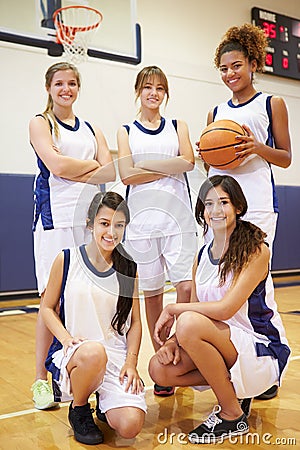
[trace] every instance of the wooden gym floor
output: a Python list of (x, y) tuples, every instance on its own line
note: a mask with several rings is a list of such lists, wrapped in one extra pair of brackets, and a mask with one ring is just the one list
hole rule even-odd
[[(39, 411), (33, 408), (32, 398), (30, 389), (34, 376), (34, 359), (36, 308), (37, 299), (30, 301), (5, 300), (0, 301), (0, 322), (0, 340), (1, 344), (0, 363), (0, 450), (32, 450), (36, 449), (59, 450), (92, 448), (75, 441), (67, 419), (68, 404), (61, 404), (61, 408), (45, 411)], [(254, 400), (251, 415), (249, 419), (250, 430), (249, 434), (231, 441), (225, 441), (221, 444), (209, 445), (209, 448), (238, 449), (242, 444), (248, 449), (268, 449), (273, 448), (300, 449), (300, 343), (299, 339), (300, 311), (299, 301), (300, 297), (300, 286), (276, 288), (276, 297), (292, 351), (292, 357), (282, 386), (277, 397), (267, 401)], [(94, 447), (105, 450), (113, 448), (124, 449), (166, 449), (196, 448), (188, 443), (186, 434), (207, 417), (215, 403), (215, 398), (211, 391), (201, 393), (189, 388), (178, 388), (174, 396), (165, 399), (154, 397), (152, 388), (153, 384), (147, 372), (148, 359), (153, 354), (145, 322), (144, 305), (141, 301), (144, 330), (139, 362), (139, 371), (146, 385), (146, 396), (148, 411), (143, 429), (137, 438), (133, 440), (120, 439), (107, 425), (99, 424), (105, 435), (105, 443)], [(16, 309), (21, 305), (29, 305), (32, 313)], [(166, 302), (174, 301), (174, 292), (166, 294)], [(5, 310), (8, 307), (16, 307), (11, 311)], [(91, 403), (95, 402), (92, 396)]]

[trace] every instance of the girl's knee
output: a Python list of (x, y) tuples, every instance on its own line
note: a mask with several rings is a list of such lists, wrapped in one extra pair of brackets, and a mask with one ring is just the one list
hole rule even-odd
[(155, 383), (156, 381), (156, 376), (160, 373), (161, 369), (161, 364), (160, 364), (156, 355), (153, 355), (149, 362), (148, 368), (148, 372), (151, 378)]
[(76, 351), (77, 355), (78, 362), (82, 364), (86, 367), (94, 365), (98, 367), (99, 366), (106, 366), (107, 362), (107, 357), (105, 349), (103, 345), (98, 342), (87, 342), (81, 345)]
[(202, 328), (201, 323), (206, 320), (206, 317), (196, 312), (192, 311), (188, 311), (181, 313), (177, 320), (176, 327), (176, 336), (179, 343), (181, 345), (186, 341), (190, 341), (191, 337), (195, 337), (202, 333), (201, 332)]
[(168, 378), (167, 374), (168, 368), (168, 366), (166, 366), (160, 363), (156, 355), (154, 355), (150, 360), (148, 368), (148, 371), (151, 378), (154, 382), (160, 385), (166, 385), (166, 381)]
[(136, 437), (140, 432), (143, 426), (145, 418), (145, 413), (141, 409), (135, 408), (129, 407), (131, 408), (124, 408), (124, 411), (122, 411), (117, 422), (115, 429), (123, 438), (128, 439), (132, 439)]
[[(176, 285), (176, 289), (179, 297), (183, 299), (185, 301), (186, 299), (190, 299), (192, 283), (191, 281), (182, 281)], [(180, 299), (179, 300), (180, 302)]]

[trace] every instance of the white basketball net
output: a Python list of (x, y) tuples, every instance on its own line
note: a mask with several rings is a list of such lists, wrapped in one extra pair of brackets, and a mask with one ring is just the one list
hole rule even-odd
[(53, 15), (54, 24), (57, 31), (57, 42), (63, 45), (65, 56), (68, 61), (74, 64), (78, 64), (86, 60), (88, 47), (93, 35), (103, 18), (102, 14), (95, 9), (84, 6), (75, 5), (59, 9)]

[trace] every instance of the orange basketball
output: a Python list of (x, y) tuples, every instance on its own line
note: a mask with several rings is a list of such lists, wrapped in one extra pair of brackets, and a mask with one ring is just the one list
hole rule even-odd
[(246, 133), (242, 126), (231, 120), (218, 120), (210, 124), (202, 131), (199, 144), (200, 148), (200, 155), (206, 163), (216, 168), (225, 170), (226, 169), (232, 169), (237, 167), (241, 164), (242, 160), (238, 159), (234, 146), (242, 142), (235, 140), (235, 136), (240, 135), (246, 135)]

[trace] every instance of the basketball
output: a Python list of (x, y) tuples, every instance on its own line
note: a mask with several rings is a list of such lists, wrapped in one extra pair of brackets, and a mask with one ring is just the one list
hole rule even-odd
[(227, 169), (233, 169), (237, 167), (241, 164), (242, 160), (238, 159), (236, 152), (235, 145), (242, 142), (234, 140), (236, 135), (246, 135), (245, 130), (237, 122), (230, 120), (218, 120), (208, 125), (201, 133), (199, 144), (201, 157), (206, 163), (216, 168), (224, 170)]

